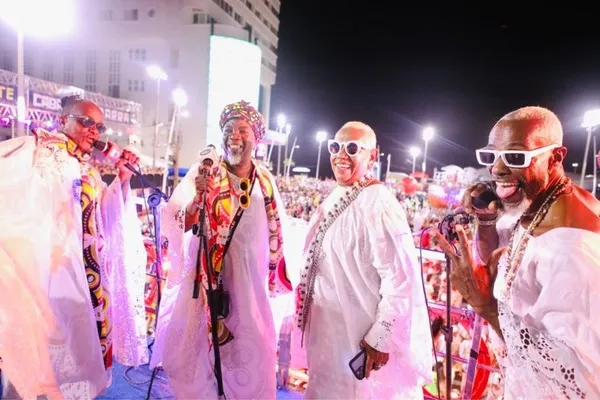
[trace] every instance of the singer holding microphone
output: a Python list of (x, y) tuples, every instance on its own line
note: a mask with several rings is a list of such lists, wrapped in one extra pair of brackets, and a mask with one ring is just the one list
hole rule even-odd
[[(0, 179), (0, 196), (3, 206), (0, 210), (0, 244), (17, 269), (31, 273), (39, 279), (39, 285), (29, 284), (30, 290), (41, 291), (34, 296), (39, 300), (44, 299), (47, 304), (38, 304), (39, 309), (49, 308), (55, 316), (46, 337), (30, 335), (37, 340), (28, 344), (32, 348), (47, 348), (49, 353), (48, 370), (39, 372), (39, 388), (32, 389), (22, 385), (27, 374), (33, 373), (30, 365), (45, 364), (37, 359), (47, 353), (43, 350), (34, 356), (26, 351), (12, 351), (18, 342), (7, 342), (11, 336), (3, 334), (2, 329), (25, 329), (20, 326), (0, 326), (0, 351), (8, 348), (7, 354), (0, 354), (9, 374), (4, 396), (11, 399), (34, 394), (56, 397), (44, 379), (55, 380), (61, 396), (66, 399), (79, 398), (91, 399), (97, 397), (110, 385), (113, 356), (121, 364), (136, 366), (148, 361), (145, 336), (144, 293), (146, 258), (136, 207), (130, 192), (129, 180), (132, 172), (125, 165), (136, 166), (139, 158), (124, 150), (117, 162), (119, 174), (107, 188), (99, 173), (89, 162), (95, 143), (106, 128), (100, 108), (93, 102), (74, 96), (62, 98), (62, 112), (59, 118), (60, 127), (57, 131), (35, 130), (33, 136), (21, 137), (0, 143), (0, 164), (3, 173)], [(6, 301), (0, 305), (3, 314), (22, 309)], [(46, 320), (44, 315), (38, 312), (41, 325)]]
[(476, 216), (478, 227), (474, 255), (468, 245), (464, 231), (457, 226), (459, 239), (458, 252), (439, 235), (440, 245), (453, 262), (451, 280), (467, 302), (493, 327), (495, 352), (504, 373), (505, 399), (600, 399), (600, 202), (583, 189), (573, 184), (565, 173), (563, 165), (567, 150), (563, 145), (563, 131), (558, 117), (549, 110), (539, 107), (524, 107), (502, 117), (491, 130), (487, 146), (477, 151), (477, 160), (487, 167), (495, 183), (475, 188), (466, 198), (465, 208)]
[[(276, 342), (273, 318), (268, 295), (291, 292), (283, 251), (283, 229), (285, 210), (273, 177), (268, 170), (253, 158), (256, 146), (266, 133), (262, 115), (246, 101), (225, 105), (219, 123), (222, 133), (223, 161), (211, 147), (201, 152), (199, 163), (192, 166), (186, 176), (177, 187), (162, 214), (163, 232), (169, 241), (169, 257), (172, 265), (162, 303), (157, 332), (157, 343), (165, 343), (154, 351), (151, 367), (162, 362), (177, 399), (213, 399), (219, 396), (218, 377), (215, 373), (215, 344), (219, 346), (223, 393), (228, 399), (276, 399)], [(208, 265), (205, 257), (198, 259), (199, 239), (193, 232), (192, 225), (198, 223), (203, 212), (206, 223), (204, 229), (209, 255)], [(218, 314), (218, 344), (213, 341), (210, 309), (206, 300), (208, 285), (220, 301), (213, 303), (213, 312)]]

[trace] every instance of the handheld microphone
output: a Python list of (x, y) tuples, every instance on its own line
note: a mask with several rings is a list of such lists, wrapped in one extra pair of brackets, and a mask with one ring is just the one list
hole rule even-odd
[(458, 240), (458, 236), (456, 232), (456, 225), (467, 225), (471, 223), (473, 219), (473, 217), (464, 211), (461, 210), (449, 215), (444, 218), (439, 224), (438, 229), (446, 239), (451, 243), (456, 240)]
[(496, 205), (501, 206), (500, 199), (497, 195), (491, 183), (485, 183), (486, 188), (481, 194), (476, 197), (472, 199), (472, 206), (480, 210), (486, 210), (490, 204), (494, 201), (498, 204)]
[(111, 142), (105, 142), (97, 140), (93, 143), (93, 147), (97, 150), (100, 151), (108, 162), (114, 164), (121, 159), (122, 154), (123, 150), (115, 144)]
[(215, 173), (218, 168), (220, 164), (220, 157), (216, 150), (215, 146), (211, 145), (199, 152), (198, 157), (200, 163), (203, 168), (209, 169), (211, 174)]

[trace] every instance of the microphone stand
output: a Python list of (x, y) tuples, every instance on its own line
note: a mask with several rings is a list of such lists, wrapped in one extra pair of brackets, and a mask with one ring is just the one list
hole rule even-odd
[(205, 188), (202, 199), (198, 224), (193, 225), (193, 234), (199, 237), (199, 247), (197, 259), (196, 272), (193, 289), (193, 298), (198, 300), (199, 296), (201, 283), (201, 257), (204, 257), (207, 274), (207, 300), (209, 307), (211, 326), (211, 332), (214, 356), (214, 372), (217, 383), (218, 395), (220, 399), (226, 399), (224, 392), (218, 334), (218, 317), (215, 305), (214, 297), (214, 291), (212, 285), (212, 264), (207, 243), (206, 230), (206, 188)]
[[(446, 268), (446, 320), (445, 324), (441, 329), (444, 336), (446, 347), (445, 355), (446, 367), (446, 399), (451, 399), (452, 377), (452, 354), (453, 328), (451, 322), (451, 284), (450, 280), (451, 268), (451, 261), (449, 256), (445, 254)], [(439, 230), (450, 244), (458, 238), (455, 229), (456, 222), (455, 220), (456, 214), (450, 214), (443, 219), (439, 225)]]
[(446, 324), (442, 328), (446, 346), (445, 354), (446, 366), (446, 399), (451, 399), (452, 377), (452, 352), (453, 330), (451, 322), (451, 284), (450, 280), (451, 266), (451, 259), (446, 255)]
[[(124, 166), (131, 171), (135, 176), (139, 178), (143, 185), (151, 188), (153, 192), (147, 199), (147, 203), (152, 212), (154, 223), (154, 234), (155, 260), (152, 266), (151, 271), (148, 275), (156, 278), (157, 286), (157, 303), (155, 312), (154, 333), (156, 338), (158, 320), (161, 298), (161, 281), (162, 259), (160, 241), (160, 221), (158, 215), (157, 209), (162, 199), (168, 202), (168, 196), (160, 190), (138, 170), (128, 163)], [(158, 372), (159, 368), (155, 367), (152, 372), (147, 394), (149, 400), (154, 380)]]
[(147, 203), (152, 212), (154, 223), (154, 230), (155, 260), (152, 266), (150, 276), (155, 277), (157, 281), (157, 305), (155, 313), (155, 335), (160, 307), (161, 291), (161, 279), (162, 259), (160, 241), (160, 220), (158, 216), (157, 207), (159, 206), (162, 199), (168, 202), (168, 196), (159, 189), (139, 171), (128, 163), (124, 166), (131, 171), (139, 178), (143, 185), (151, 188), (153, 192), (147, 199)]

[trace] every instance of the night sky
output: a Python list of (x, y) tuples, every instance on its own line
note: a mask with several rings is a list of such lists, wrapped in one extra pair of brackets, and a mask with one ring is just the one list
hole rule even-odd
[[(410, 172), (408, 148), (413, 145), (423, 147), (421, 133), (424, 126), (432, 124), (439, 134), (429, 145), (428, 167), (449, 165), (476, 166), (474, 150), (485, 145), (491, 126), (504, 114), (525, 105), (541, 105), (555, 111), (562, 121), (569, 154), (565, 164), (582, 161), (586, 134), (580, 126), (585, 110), (600, 107), (600, 26), (592, 17), (598, 13), (590, 6), (566, 8), (574, 2), (558, 2), (555, 9), (513, 6), (506, 2), (486, 2), (490, 7), (463, 5), (457, 2), (441, 7), (433, 2), (388, 2), (381, 0), (362, 2), (322, 0), (282, 0), (277, 83), (273, 89), (271, 107), (272, 127), (279, 111), (285, 114), (301, 147), (294, 155), (297, 166), (306, 166), (314, 170), (317, 158), (316, 131), (325, 129), (331, 137), (345, 121), (359, 120), (371, 125), (377, 133), (382, 153), (392, 153), (392, 171)], [(323, 145), (321, 172), (331, 176), (327, 151)]]

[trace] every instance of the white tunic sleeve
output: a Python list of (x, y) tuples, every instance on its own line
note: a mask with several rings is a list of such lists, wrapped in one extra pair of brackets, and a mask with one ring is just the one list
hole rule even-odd
[[(525, 322), (542, 331), (548, 332), (559, 341), (572, 348), (583, 359), (594, 375), (600, 376), (600, 290), (600, 235), (590, 232), (573, 229), (561, 228), (549, 232), (534, 242), (536, 253), (521, 279), (514, 283), (514, 291), (520, 295), (511, 297), (511, 307), (516, 314), (521, 316)], [(527, 283), (538, 281), (535, 286)]]
[(418, 267), (413, 239), (404, 212), (398, 202), (382, 199), (374, 204), (366, 220), (367, 225), (370, 262), (375, 268), (381, 279), (380, 295), (381, 299), (378, 305), (376, 321), (365, 337), (366, 341), (379, 351), (390, 352), (394, 338), (406, 344), (410, 343), (410, 330), (411, 326), (413, 285), (419, 283), (414, 279), (420, 276), (414, 273)]
[(146, 328), (144, 295), (147, 259), (147, 255), (143, 242), (143, 237), (136, 208), (129, 184), (124, 186), (118, 176), (103, 192), (101, 204), (101, 213), (105, 232), (104, 267), (111, 286), (114, 354), (117, 361), (125, 365), (136, 366), (146, 363), (149, 359), (146, 344)]
[[(501, 326), (507, 346), (507, 378), (514, 382), (506, 388), (516, 397), (535, 392), (561, 397), (567, 395), (573, 398), (599, 398), (600, 386), (598, 379), (600, 375), (600, 299), (600, 235), (591, 232), (569, 228), (557, 228), (531, 240), (513, 284), (507, 306), (501, 305)], [(495, 288), (495, 294), (502, 301), (503, 276), (499, 275), (500, 279)]]

